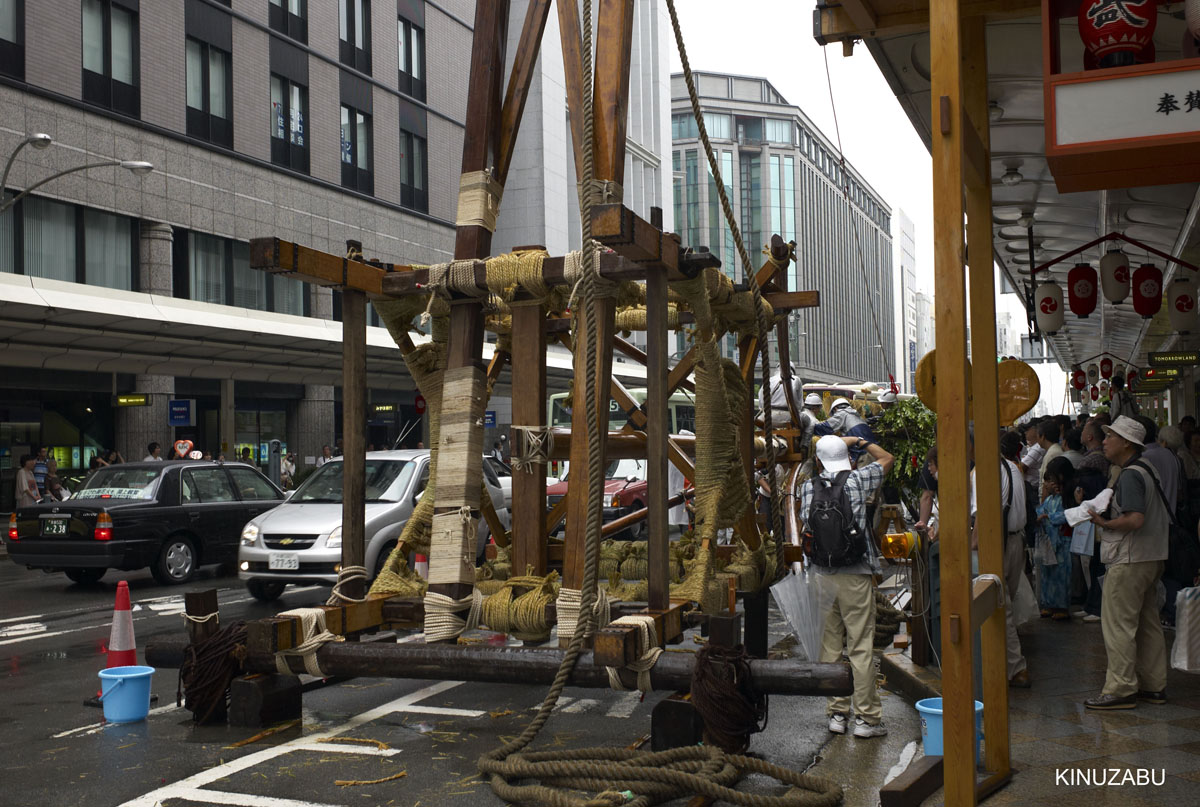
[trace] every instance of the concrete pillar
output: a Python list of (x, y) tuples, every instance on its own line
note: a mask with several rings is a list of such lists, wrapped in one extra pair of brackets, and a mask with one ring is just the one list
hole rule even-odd
[(312, 316), (321, 319), (331, 319), (333, 316), (332, 289), (316, 286), (311, 286), (311, 292), (312, 296), (311, 301), (311, 308)]
[(174, 429), (168, 425), (167, 400), (174, 397), (175, 381), (173, 376), (136, 375), (134, 392), (147, 394), (150, 405), (135, 407), (119, 407), (116, 411), (116, 445), (127, 461), (140, 461), (147, 453), (147, 445), (151, 442), (158, 442), (162, 447), (161, 455), (165, 460), (170, 454), (170, 447), (174, 440)]
[(334, 418), (335, 408), (334, 386), (329, 385), (305, 385), (305, 397), (297, 403), (294, 429), (289, 423), (288, 434), (289, 449), (297, 454), (297, 473), (307, 467), (312, 467), (309, 463), (310, 457), (315, 463), (315, 458), (321, 455), (322, 446), (326, 444), (333, 445), (335, 430)]
[(173, 293), (173, 229), (170, 225), (158, 222), (143, 220), (141, 224), (140, 255), (140, 267), (138, 285), (138, 290), (145, 293), (170, 297)]
[(218, 418), (220, 451), (226, 454), (226, 459), (232, 460), (235, 446), (236, 435), (235, 424), (235, 383), (233, 379), (222, 379), (220, 383), (220, 406)]

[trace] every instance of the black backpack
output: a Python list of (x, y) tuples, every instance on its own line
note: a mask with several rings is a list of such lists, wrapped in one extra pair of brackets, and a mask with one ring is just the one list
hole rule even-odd
[(814, 489), (811, 505), (806, 521), (806, 553), (814, 564), (826, 567), (844, 567), (860, 562), (866, 553), (865, 540), (855, 517), (845, 490), (845, 483), (851, 471), (840, 471), (831, 482), (817, 474), (812, 479)]

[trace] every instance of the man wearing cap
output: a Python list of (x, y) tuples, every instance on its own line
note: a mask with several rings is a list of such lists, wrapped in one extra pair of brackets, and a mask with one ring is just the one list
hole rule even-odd
[(1144, 425), (1130, 417), (1120, 416), (1110, 426), (1103, 425), (1105, 457), (1121, 467), (1108, 517), (1093, 511), (1092, 520), (1100, 530), (1101, 558), (1107, 569), (1102, 592), (1101, 622), (1107, 657), (1106, 679), (1101, 695), (1085, 700), (1085, 707), (1096, 710), (1135, 709), (1139, 700), (1157, 704), (1166, 703), (1165, 689), (1167, 672), (1165, 642), (1159, 619), (1156, 588), (1168, 554), (1169, 515), (1163, 502), (1155, 469), (1139, 459), (1146, 437)]
[[(875, 681), (873, 658), (875, 619), (873, 575), (881, 573), (881, 566), (872, 541), (866, 537), (866, 552), (861, 561), (848, 566), (829, 568), (814, 564), (813, 568), (835, 587), (836, 595), (830, 611), (826, 616), (820, 660), (825, 663), (839, 660), (843, 652), (843, 637), (853, 672), (854, 689), (852, 705), (855, 716), (853, 731), (854, 737), (867, 738), (881, 736), (887, 733), (881, 722), (881, 704)], [(865, 519), (867, 499), (878, 490), (893, 464), (894, 457), (876, 444), (855, 436), (840, 437), (825, 435), (816, 442), (816, 457), (821, 478), (831, 481), (842, 471), (849, 471), (844, 490), (858, 528), (863, 536), (869, 536)], [(829, 731), (843, 735), (848, 728), (851, 699), (841, 696), (828, 699)], [(801, 487), (799, 512), (803, 521), (808, 522), (813, 500), (814, 484), (810, 478)], [(874, 461), (852, 470), (849, 453), (851, 448), (867, 452)]]

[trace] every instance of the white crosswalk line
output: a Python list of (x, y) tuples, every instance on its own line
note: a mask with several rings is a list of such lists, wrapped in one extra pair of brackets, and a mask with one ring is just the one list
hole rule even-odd
[(590, 710), (594, 707), (599, 704), (599, 700), (587, 698), (582, 698), (577, 700), (573, 703), (562, 709), (563, 713), (575, 714), (585, 712)]
[(642, 698), (642, 693), (635, 691), (631, 691), (626, 693), (615, 703), (610, 707), (606, 714), (607, 717), (618, 718), (629, 718), (641, 702)]

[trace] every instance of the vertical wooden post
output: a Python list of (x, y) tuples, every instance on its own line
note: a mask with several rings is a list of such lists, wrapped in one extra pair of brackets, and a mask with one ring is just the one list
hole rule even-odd
[[(206, 589), (198, 591), (185, 592), (185, 612), (187, 616), (197, 619), (207, 619), (202, 622), (187, 620), (187, 631), (190, 645), (195, 645), (205, 641), (220, 630), (219, 618), (215, 614), (219, 612), (217, 589)], [(206, 724), (223, 723), (227, 720), (227, 708), (223, 697), (216, 705), (207, 719), (202, 721)], [(203, 716), (197, 713), (195, 717), (200, 720)]]
[[(743, 514), (736, 528), (737, 535), (751, 550), (758, 549), (760, 539), (756, 512), (753, 503), (756, 492), (754, 449), (754, 412), (755, 400), (753, 395), (755, 360), (758, 354), (758, 338), (748, 335), (739, 342), (740, 364), (748, 387), (751, 400), (738, 428), (738, 444), (744, 472), (747, 477), (751, 498), (751, 504)], [(768, 469), (768, 478), (771, 485), (776, 483), (774, 469)]]
[(594, 81), (594, 172), (596, 180), (610, 180), (623, 185), (625, 159), (634, 0), (601, 0), (597, 17), (596, 58)]
[[(365, 563), (365, 447), (366, 352), (365, 314), (366, 296), (364, 292), (346, 287), (342, 292), (343, 389), (343, 436), (344, 446), (343, 469), (342, 567), (361, 566)], [(365, 593), (365, 580), (357, 579), (344, 584), (342, 590), (349, 597), (362, 597)]]
[[(967, 209), (969, 257), (971, 331), (973, 364), (972, 392), (975, 433), (977, 504), (976, 523), (980, 572), (994, 574), (1003, 579), (1003, 555), (1008, 526), (1003, 523), (999, 458), (998, 382), (996, 356), (994, 273), (990, 159), (982, 160), (982, 176), (972, 172), (967, 179)], [(1002, 608), (982, 625), (982, 677), (985, 708), (986, 770), (1006, 775), (1010, 772), (1005, 620)], [(987, 82), (987, 47), (985, 18), (974, 15), (963, 22), (963, 86), (966, 111), (987, 155), (990, 151)], [(1024, 484), (1015, 473), (1012, 484)]]
[(668, 521), (667, 492), (668, 459), (667, 436), (669, 431), (667, 389), (667, 286), (665, 274), (660, 270), (650, 269), (646, 279), (647, 341), (646, 357), (647, 388), (646, 407), (648, 506), (648, 604), (651, 611), (669, 608), (669, 559), (670, 539)]
[(974, 757), (975, 727), (973, 702), (969, 524), (969, 486), (968, 391), (963, 226), (963, 182), (960, 0), (931, 0), (930, 17), (935, 284), (938, 292), (936, 369), (940, 484), (942, 641), (942, 672), (944, 707), (945, 803), (970, 807), (976, 803)]
[[(462, 162), (462, 174), (493, 169), (493, 161), (499, 151), (501, 107), (501, 88), (504, 69), (504, 50), (509, 5), (508, 0), (495, 0), (476, 5), (466, 116), (472, 123), (465, 131)], [(482, 462), (482, 397), (474, 394), (482, 391), (485, 377), (482, 361), (483, 319), (480, 302), (452, 302), (444, 388), (439, 457), (444, 458), (447, 444), (467, 442), (469, 452), (478, 445), (478, 457), (468, 457), (466, 461)], [(436, 582), (429, 585), (429, 592), (460, 601), (473, 591), (466, 567), (473, 564), (474, 548), (467, 546), (466, 530), (456, 531), (453, 536), (440, 536), (435, 528), (430, 558), (430, 579), (454, 579), (458, 582)], [(463, 458), (457, 456), (454, 462), (440, 461), (434, 487), (438, 505), (435, 509), (434, 522), (453, 514), (463, 505), (478, 513), (480, 491), (471, 473), (463, 483), (462, 467), (451, 467)], [(457, 226), (454, 259), (484, 258), (490, 254), (492, 231), (477, 223)], [(472, 401), (459, 400), (472, 411), (461, 411), (459, 422), (450, 423), (445, 416), (455, 405), (448, 394), (453, 386), (458, 392), (470, 387)]]
[[(546, 426), (547, 410), (546, 352), (547, 346), (544, 324), (545, 308), (540, 305), (517, 305), (512, 308), (512, 337), (513, 351), (511, 363), (513, 398), (513, 424), (533, 428)], [(532, 565), (534, 575), (547, 574), (547, 548), (543, 526), (546, 503), (546, 463), (536, 463), (526, 471), (513, 466), (513, 523), (511, 561), (516, 574), (524, 574), (527, 567)], [(514, 428), (509, 442), (514, 453), (519, 450), (518, 433)]]

